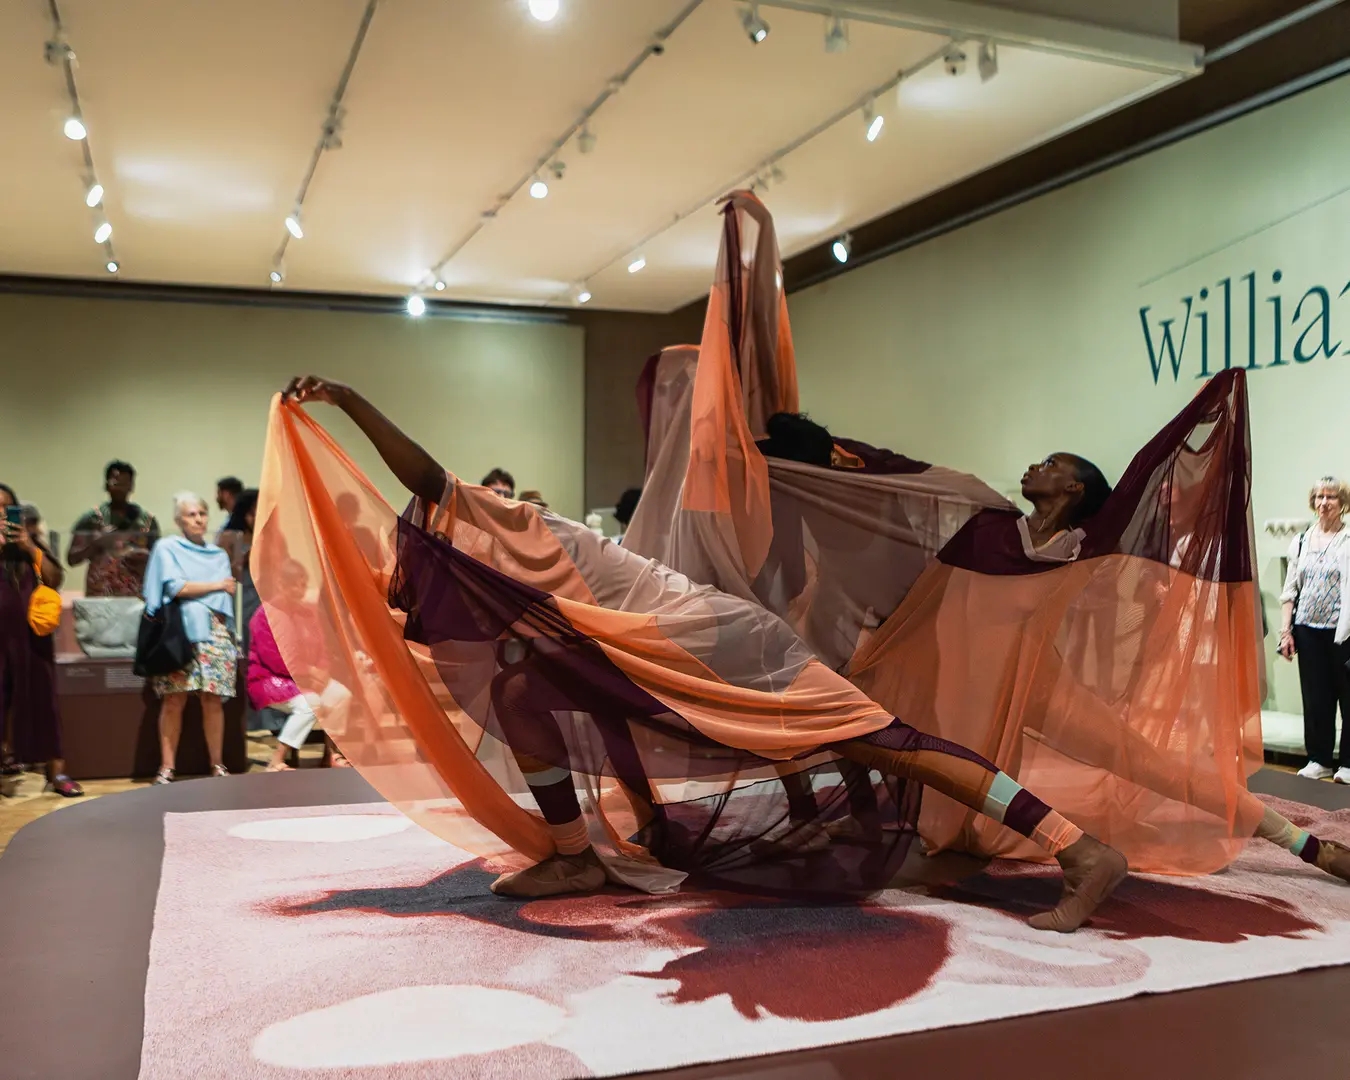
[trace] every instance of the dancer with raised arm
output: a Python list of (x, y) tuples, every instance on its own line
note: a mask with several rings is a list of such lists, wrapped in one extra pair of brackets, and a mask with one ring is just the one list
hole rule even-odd
[[(307, 376), (294, 381), (274, 410), (255, 561), (265, 608), (271, 600), (269, 535), (284, 536), (288, 557), (312, 562), (351, 654), (370, 655), (391, 698), (385, 724), (350, 722), (339, 743), (356, 766), (400, 805), (425, 806), (434, 777), (500, 844), (479, 836), (480, 846), (525, 865), (498, 878), (498, 893), (533, 897), (596, 890), (609, 878), (659, 890), (688, 872), (730, 887), (835, 895), (885, 887), (912, 837), (920, 784), (941, 792), (1027, 837), (1060, 863), (1067, 887), (1060, 905), (1031, 919), (1038, 928), (1069, 932), (1082, 924), (1127, 874), (1123, 856), (1084, 833), (974, 751), (910, 729), (813, 657), (787, 625), (755, 601), (724, 594), (623, 549), (558, 515), (463, 484), (358, 393), (345, 386)], [(388, 518), (396, 555), (388, 568), (370, 565), (342, 526), (335, 502), (353, 491), (374, 505), (368, 483), (296, 403), (336, 405), (357, 424), (415, 501), (400, 522)], [(876, 837), (813, 854), (765, 859), (757, 842), (783, 829), (788, 819), (778, 775), (785, 768), (800, 774), (818, 795), (822, 817), (837, 815), (849, 797), (837, 765), (842, 758), (871, 786), (883, 827)], [(462, 712), (446, 714), (428, 706), (429, 682), (439, 682)], [(437, 830), (470, 842), (445, 814)], [(389, 606), (406, 614), (401, 630), (389, 615)], [(341, 657), (329, 663), (333, 678), (341, 678)], [(293, 670), (308, 660), (286, 655)], [(527, 791), (543, 820), (528, 811)], [(434, 675), (413, 654), (429, 657)]]

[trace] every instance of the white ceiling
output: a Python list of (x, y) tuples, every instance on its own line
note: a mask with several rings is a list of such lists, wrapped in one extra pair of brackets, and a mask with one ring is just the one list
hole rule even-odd
[[(939, 27), (978, 32), (977, 4), (921, 0), (926, 21), (897, 26), (851, 19), (847, 52), (824, 51), (822, 14), (762, 4), (771, 32), (759, 46), (749, 42), (732, 0), (705, 0), (591, 120), (596, 149), (583, 156), (572, 140), (558, 153), (568, 170), (542, 201), (521, 190), (485, 225), (480, 215), (522, 179), (606, 86), (687, 5), (685, 0), (564, 0), (553, 23), (534, 21), (524, 0), (384, 0), (377, 8), (347, 92), (343, 148), (323, 155), (303, 207), (304, 239), (288, 244), (286, 289), (405, 294), (447, 253), (444, 299), (571, 304), (575, 285), (588, 281), (597, 307), (670, 311), (706, 291), (719, 240), (713, 197), (751, 176), (775, 153), (848, 109), (847, 115), (780, 159), (783, 177), (763, 194), (776, 219), (784, 254), (789, 256), (1183, 77), (1195, 54), (1171, 43), (1052, 20), (998, 12), (1000, 74), (983, 84), (975, 70), (978, 41), (966, 43), (970, 70), (955, 79), (933, 64), (876, 99), (886, 129), (869, 145), (858, 104), (873, 89), (947, 46)], [(366, 0), (117, 0), (59, 0), (94, 160), (123, 280), (262, 288), (363, 12)], [(42, 59), (52, 29), (46, 0), (9, 0), (0, 6), (0, 146), (0, 273), (104, 277), (104, 252), (92, 241), (96, 212), (85, 207), (81, 148), (60, 133), (69, 106), (62, 69)], [(625, 269), (638, 253), (648, 262), (640, 274)]]

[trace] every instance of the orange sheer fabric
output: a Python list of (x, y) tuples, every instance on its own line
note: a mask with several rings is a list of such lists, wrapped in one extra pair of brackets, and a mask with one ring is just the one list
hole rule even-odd
[[(1247, 777), (1262, 764), (1260, 716), (1264, 677), (1249, 498), (1249, 437), (1244, 376), (1236, 372), (1217, 378), (1135, 458), (1104, 510), (1085, 526), (1080, 560), (1029, 574), (1013, 560), (1027, 554), (1025, 537), (997, 514), (974, 523), (952, 542), (850, 667), (854, 683), (918, 728), (971, 745), (1074, 818), (1076, 823), (1125, 851), (1138, 869), (1183, 873), (1207, 873), (1230, 863), (1257, 826), (1263, 807), (1246, 789)], [(956, 805), (936, 796), (925, 803), (922, 830), (930, 842), (992, 854), (1034, 855), (1019, 838), (976, 821)]]
[[(820, 813), (837, 813), (843, 792), (824, 745), (884, 729), (893, 718), (811, 655), (787, 626), (760, 605), (720, 593), (599, 538), (580, 525), (449, 478), (441, 506), (415, 506), (400, 519), (332, 439), (301, 408), (277, 403), (272, 410), (251, 567), (268, 612), (299, 602), (315, 606), (328, 633), (322, 643), (286, 635), (287, 620), (275, 620), (278, 648), (301, 690), (317, 690), (335, 681), (353, 692), (354, 705), (343, 730), (329, 732), (354, 765), (391, 802), (433, 833), (507, 865), (542, 858), (553, 850), (502, 726), (503, 677), (528, 669), (535, 681), (523, 691), (566, 732), (566, 766), (582, 790), (590, 834), (627, 862), (620, 876), (642, 887), (669, 882), (652, 863), (641, 833), (655, 806), (687, 824), (686, 870), (712, 848), (711, 860), (755, 862), (752, 845), (786, 820), (779, 772), (821, 776)], [(302, 600), (282, 593), (298, 564), (309, 587)]]
[(735, 537), (734, 553), (750, 578), (759, 572), (770, 544), (768, 471), (753, 441), (764, 434), (764, 423), (772, 413), (797, 411), (797, 386), (775, 230), (767, 208), (751, 193), (737, 191), (725, 203), (723, 241), (705, 321), (691, 403), (689, 457), (682, 496), (684, 510), (712, 515), (717, 529)]
[[(331, 678), (353, 691), (355, 703), (342, 733), (332, 733), (344, 754), (378, 791), (425, 828), (479, 854), (501, 856), (513, 851), (535, 861), (552, 852), (552, 841), (539, 819), (523, 809), (475, 755), (482, 735), (447, 694), (425, 652), (419, 655), (404, 642), (400, 621), (387, 605), (385, 591), (393, 564), (397, 515), (332, 439), (298, 407), (273, 403), (250, 564), (265, 610), (284, 602), (280, 587), (282, 563), (292, 560), (304, 569), (311, 590), (304, 602), (316, 605), (331, 636), (319, 648), (278, 635), (278, 648), (301, 690), (319, 692)], [(364, 552), (355, 537), (358, 524), (380, 539), (378, 551)], [(461, 804), (469, 817), (456, 812)]]
[[(731, 202), (701, 350), (678, 346), (654, 357), (644, 382), (648, 423), (647, 482), (624, 545), (737, 595), (751, 595), (790, 623), (816, 655), (907, 724), (972, 747), (1086, 828), (1126, 851), (1134, 866), (1164, 872), (1199, 873), (1227, 864), (1254, 829), (1261, 805), (1246, 792), (1246, 777), (1261, 761), (1259, 711), (1263, 682), (1249, 497), (1249, 454), (1245, 389), (1241, 372), (1221, 376), (1141, 452), (1104, 513), (1084, 529), (1081, 560), (1060, 566), (1015, 542), (1013, 506), (975, 478), (841, 440), (832, 469), (763, 457), (748, 438), (766, 402), (786, 399), (758, 389), (765, 372), (784, 386), (781, 367), (748, 350), (740, 354), (726, 330), (783, 300), (775, 253), (744, 234), (766, 226), (737, 208), (762, 206), (742, 199)], [(923, 835), (937, 845), (1022, 857), (1039, 855), (1020, 837), (935, 794), (924, 803)], [(991, 544), (992, 561), (968, 550), (958, 565), (936, 559), (973, 536)], [(729, 279), (757, 291), (738, 316)], [(732, 276), (748, 252), (774, 262)], [(757, 560), (743, 558), (752, 537)]]

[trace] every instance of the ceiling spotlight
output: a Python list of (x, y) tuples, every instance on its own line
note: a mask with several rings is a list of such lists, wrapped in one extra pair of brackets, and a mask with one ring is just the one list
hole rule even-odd
[(834, 241), (831, 248), (832, 253), (837, 262), (843, 264), (847, 262), (851, 254), (852, 241), (851, 235), (846, 233)]
[(97, 244), (102, 244), (108, 240), (112, 234), (112, 226), (106, 221), (102, 221), (98, 226), (94, 234), (94, 239)]
[(440, 292), (446, 290), (446, 282), (438, 278), (434, 283), (434, 290)]
[(343, 144), (342, 138), (346, 109), (341, 106), (331, 109), (322, 129), (322, 146), (325, 151), (340, 150)]
[(106, 265), (106, 268), (109, 273), (114, 274), (118, 272), (119, 264), (113, 260), (109, 260)]
[(565, 163), (556, 159), (547, 166), (549, 170), (557, 180), (561, 180), (565, 173), (566, 167)]
[(875, 142), (881, 133), (884, 126), (884, 117), (876, 112), (874, 101), (868, 103), (863, 110), (863, 117), (865, 125), (866, 137), (868, 142)]
[(977, 62), (979, 75), (982, 82), (988, 82), (998, 74), (999, 67), (996, 42), (986, 41), (981, 44)]
[(645, 257), (640, 256), (628, 265), (627, 269), (630, 274), (635, 274), (641, 271), (646, 265)]
[(76, 141), (84, 140), (87, 136), (87, 130), (81, 118), (77, 116), (70, 116), (64, 123), (63, 129), (65, 136), (69, 139)]
[(528, 0), (528, 8), (532, 17), (541, 22), (548, 22), (553, 20), (559, 12), (560, 6), (559, 0)]
[(593, 296), (587, 287), (582, 286), (576, 294), (575, 299), (577, 304), (586, 304)]
[(583, 124), (582, 128), (577, 137), (577, 148), (580, 153), (587, 154), (593, 152), (596, 142), (596, 137), (590, 130), (588, 124)]
[(535, 199), (545, 199), (549, 193), (548, 185), (540, 178), (536, 176), (530, 186), (529, 191), (530, 196)]
[(785, 174), (781, 166), (775, 163), (770, 169), (769, 178), (775, 183), (780, 184), (784, 182), (786, 178)]
[(824, 38), (824, 48), (827, 53), (840, 53), (847, 50), (849, 43), (847, 25), (842, 18), (835, 14), (830, 20), (827, 26)]
[(59, 33), (44, 44), (44, 58), (47, 63), (53, 65), (58, 65), (68, 60), (72, 63), (76, 61), (75, 53)]
[(283, 283), (285, 278), (284, 270), (278, 267), (271, 270), (269, 277), (271, 282), (278, 285)]
[(98, 206), (101, 202), (104, 194), (104, 187), (100, 184), (94, 181), (88, 189), (86, 196), (86, 205), (91, 208)]
[(300, 218), (300, 211), (298, 207), (292, 214), (287, 216), (284, 223), (286, 228), (290, 235), (296, 239), (303, 239), (304, 234)]
[(406, 300), (406, 310), (409, 315), (416, 318), (424, 315), (426, 310), (426, 304), (423, 298), (419, 295), (413, 294)]
[(951, 77), (959, 77), (965, 73), (967, 65), (967, 54), (954, 42), (948, 47), (943, 56), (943, 64), (946, 71)]
[(759, 14), (758, 3), (752, 3), (741, 11), (741, 21), (747, 35), (753, 44), (759, 44), (767, 37), (770, 29), (768, 25)]

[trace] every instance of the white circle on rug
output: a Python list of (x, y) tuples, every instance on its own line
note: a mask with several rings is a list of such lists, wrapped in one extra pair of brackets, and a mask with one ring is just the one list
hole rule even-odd
[(562, 1029), (569, 1015), (563, 1008), (527, 993), (472, 985), (431, 985), (399, 988), (367, 995), (270, 1025), (256, 1037), (252, 1049), (256, 1060), (281, 1068), (354, 1068), (446, 1059), (467, 1055), (495, 1052), (548, 1039)]
[(413, 826), (411, 820), (400, 814), (350, 814), (256, 820), (238, 824), (228, 829), (228, 835), (239, 839), (290, 842), (334, 843), (366, 840), (399, 833)]

